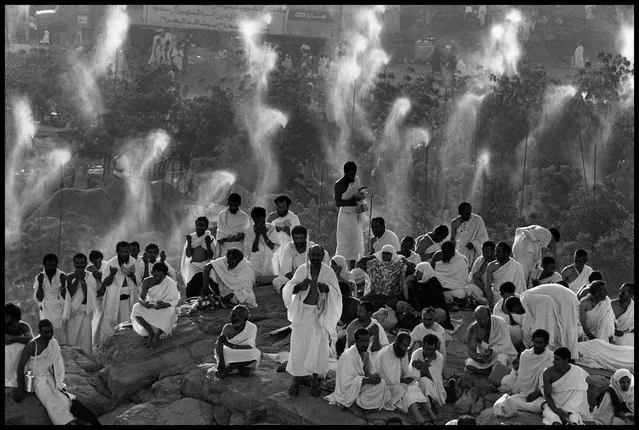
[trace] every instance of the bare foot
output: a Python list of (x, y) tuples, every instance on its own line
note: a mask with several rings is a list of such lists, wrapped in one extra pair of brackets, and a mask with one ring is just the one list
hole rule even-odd
[(227, 375), (228, 377), (228, 372), (225, 367), (216, 371), (216, 376), (221, 379), (224, 379)]
[(159, 341), (159, 340), (158, 336), (153, 336), (150, 340), (148, 346), (148, 347), (150, 350), (154, 350), (157, 348)]
[(149, 336), (145, 336), (143, 340), (142, 345), (145, 347), (149, 346), (148, 345)]

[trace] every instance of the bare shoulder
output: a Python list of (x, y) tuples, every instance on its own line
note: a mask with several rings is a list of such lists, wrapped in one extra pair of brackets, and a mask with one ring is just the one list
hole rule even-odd
[(461, 216), (456, 216), (451, 222), (451, 228), (454, 228), (459, 226), (460, 223), (461, 225)]
[(590, 310), (593, 308), (591, 300), (591, 296), (589, 293), (588, 295), (580, 300), (580, 307), (585, 310)]
[(21, 333), (30, 334), (32, 330), (30, 325), (26, 322), (24, 321), (20, 321), (19, 324)]
[(221, 332), (222, 335), (227, 335), (233, 333), (232, 325), (229, 323), (228, 323), (224, 325)]
[(276, 211), (275, 212), (271, 212), (268, 216), (266, 220), (267, 223), (270, 223), (278, 217), (278, 215)]

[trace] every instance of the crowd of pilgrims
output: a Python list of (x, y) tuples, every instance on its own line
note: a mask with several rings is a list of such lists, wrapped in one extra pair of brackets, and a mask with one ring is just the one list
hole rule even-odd
[[(117, 242), (116, 255), (107, 260), (99, 250), (73, 256), (73, 272), (60, 271), (56, 254), (44, 255), (42, 272), (36, 275), (32, 289), (40, 312), (39, 335), (36, 339), (14, 303), (5, 304), (5, 387), (16, 387), (14, 396), (18, 402), (25, 396), (25, 371), (30, 368), (35, 376), (35, 392), (56, 425), (75, 420), (69, 405), (80, 403), (64, 389), (64, 367), (59, 344), (70, 344), (92, 352), (123, 323), (130, 323), (146, 348), (153, 349), (172, 333), (178, 319), (179, 277), (186, 286), (186, 300), (197, 298), (200, 308), (231, 308), (230, 319), (216, 340), (217, 377), (224, 378), (234, 370), (246, 377), (259, 367), (261, 354), (255, 344), (257, 328), (250, 320), (250, 310), (258, 306), (254, 288), (270, 285), (286, 307), (291, 330), (290, 351), (286, 369), (293, 377), (288, 394), (298, 396), (302, 386), (310, 386), (310, 395), (321, 396), (320, 380), (327, 374), (330, 358), (337, 359), (335, 390), (324, 398), (361, 416), (366, 410), (400, 410), (419, 423), (442, 423), (443, 405), (449, 400), (442, 376), (450, 334), (456, 330), (449, 313), (463, 309), (474, 310), (475, 321), (468, 327), (465, 371), (487, 375), (504, 395), (494, 404), (495, 413), (510, 417), (518, 410), (541, 413), (545, 424), (595, 422), (599, 424), (634, 423), (634, 376), (634, 327), (634, 283), (624, 283), (619, 289), (619, 298), (611, 301), (603, 274), (588, 266), (588, 253), (581, 248), (574, 253), (574, 262), (557, 273), (555, 256), (559, 230), (535, 225), (516, 228), (513, 245), (490, 241), (483, 220), (467, 201), (459, 204), (457, 218), (417, 237), (406, 236), (400, 241), (380, 216), (369, 220), (372, 234), (365, 253), (364, 238), (368, 212), (366, 187), (360, 185), (355, 162), (348, 162), (334, 189), (338, 212), (336, 253), (332, 258), (324, 247), (310, 240), (308, 231), (290, 208), (293, 201), (284, 194), (274, 200), (276, 210), (267, 215), (265, 207), (253, 207), (248, 214), (241, 209), (241, 195), (230, 193), (226, 208), (218, 214), (217, 230), (213, 234), (206, 216), (195, 219), (195, 231), (186, 235), (178, 273), (156, 243), (147, 243), (142, 254), (138, 242)], [(616, 371), (592, 412), (587, 404), (587, 372), (572, 362), (578, 357)], [(472, 418), (465, 416), (449, 424), (472, 424)]]

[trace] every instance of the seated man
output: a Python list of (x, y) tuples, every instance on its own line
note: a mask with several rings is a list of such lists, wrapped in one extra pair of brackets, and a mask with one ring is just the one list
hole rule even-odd
[[(286, 195), (280, 195), (273, 200), (276, 206), (276, 211), (269, 214), (266, 220), (266, 222), (275, 226), (277, 238), (277, 243), (284, 245), (292, 240), (292, 229), (300, 224), (299, 217), (289, 209), (292, 202), (291, 198)], [(278, 273), (280, 267), (283, 248), (282, 246), (276, 248), (273, 255), (273, 267), (275, 272)]]
[(338, 279), (338, 282), (348, 284), (350, 291), (350, 296), (357, 297), (357, 288), (354, 277), (350, 270), (348, 269), (349, 265), (348, 261), (344, 257), (340, 255), (336, 255), (330, 259), (330, 266), (334, 271)]
[(371, 292), (363, 297), (363, 300), (372, 300), (377, 308), (387, 305), (394, 308), (399, 297), (400, 290), (404, 282), (407, 265), (402, 258), (397, 255), (392, 245), (384, 245), (381, 251), (376, 252), (373, 258), (366, 262), (366, 270), (371, 280)]
[[(588, 278), (588, 282), (581, 287), (577, 293), (577, 296), (580, 301), (583, 298), (587, 295), (589, 291), (590, 283), (591, 283), (597, 280), (604, 280), (603, 275), (600, 271), (593, 271)], [(562, 280), (557, 283), (565, 284), (568, 289), (568, 283)]]
[(435, 334), (426, 334), (419, 342), (421, 346), (412, 353), (411, 357), (410, 366), (414, 372), (419, 374), (418, 383), (420, 389), (424, 395), (428, 398), (431, 407), (437, 419), (436, 424), (441, 424), (443, 416), (443, 407), (446, 403), (446, 391), (443, 385), (443, 378), (442, 374), (445, 361), (444, 357), (437, 349), (440, 339)]
[(186, 235), (186, 240), (182, 254), (180, 267), (182, 279), (186, 286), (186, 294), (187, 298), (196, 297), (200, 294), (204, 285), (204, 279), (202, 276), (202, 271), (204, 267), (214, 256), (216, 252), (215, 240), (209, 229), (209, 221), (207, 217), (198, 217), (195, 222), (195, 232)]
[(217, 249), (216, 258), (224, 257), (229, 248), (237, 248), (243, 251), (245, 234), (250, 228), (250, 219), (247, 213), (240, 209), (241, 203), (241, 196), (236, 193), (231, 193), (227, 199), (227, 207), (218, 214), (218, 226), (216, 234), (217, 244)]
[(248, 308), (242, 305), (236, 305), (231, 312), (230, 317), (230, 322), (225, 324), (215, 344), (215, 355), (218, 363), (216, 375), (220, 378), (224, 378), (232, 371), (236, 369), (241, 375), (246, 377), (250, 375), (252, 370), (258, 369), (261, 355), (255, 344), (257, 332), (257, 326), (248, 320), (250, 315)]
[(23, 348), (29, 341), (33, 339), (33, 334), (30, 325), (21, 319), (21, 312), (20, 307), (12, 303), (7, 303), (5, 306), (5, 387), (18, 387), (17, 374), (17, 367)]
[(431, 265), (435, 271), (435, 275), (442, 285), (444, 290), (444, 296), (447, 303), (452, 303), (454, 299), (464, 299), (470, 297), (479, 302), (486, 303), (484, 295), (480, 288), (473, 284), (469, 280), (469, 275), (468, 262), (465, 256), (456, 251), (454, 242), (450, 241), (445, 241), (441, 247), (441, 251), (436, 252), (432, 258)]
[(235, 305), (239, 304), (243, 304), (253, 308), (258, 307), (253, 289), (255, 277), (253, 268), (250, 262), (246, 259), (241, 251), (235, 248), (229, 248), (225, 257), (221, 257), (212, 261), (205, 266), (203, 272), (207, 283), (202, 292), (202, 297), (207, 296), (212, 293), (221, 297), (224, 301)]
[(84, 254), (78, 253), (73, 258), (73, 263), (76, 271), (67, 274), (67, 278), (66, 287), (61, 288), (61, 295), (64, 299), (63, 318), (64, 323), (62, 328), (65, 330), (67, 342), (71, 345), (76, 346), (88, 353), (92, 353), (92, 322), (94, 313), (97, 308), (97, 297), (104, 295), (105, 289), (102, 288), (98, 291), (96, 279), (86, 270), (87, 264), (87, 259)]
[(370, 278), (366, 272), (362, 269), (356, 266), (351, 272), (353, 276), (357, 291), (358, 298), (370, 293)]
[(575, 362), (582, 366), (598, 369), (604, 369), (614, 371), (625, 368), (629, 369), (634, 372), (635, 359), (633, 346), (619, 346), (601, 339), (593, 339), (595, 340), (582, 341), (577, 343), (577, 353)]
[(370, 343), (368, 347), (368, 351), (370, 355), (371, 360), (374, 360), (379, 350), (390, 343), (384, 329), (371, 315), (376, 311), (372, 302), (364, 301), (359, 304), (357, 311), (357, 318), (352, 321), (347, 327), (347, 343), (348, 347), (353, 346), (356, 342), (354, 333), (361, 328), (367, 329), (370, 339)]
[(475, 320), (468, 328), (468, 345), (469, 357), (465, 362), (465, 369), (471, 372), (483, 373), (488, 374), (492, 371), (492, 367), (498, 362), (507, 367), (516, 358), (517, 353), (511, 341), (508, 326), (502, 318), (492, 315), (488, 306), (478, 306), (474, 312)]
[(409, 275), (413, 273), (415, 269), (415, 266), (421, 262), (421, 259), (419, 255), (413, 251), (414, 245), (414, 240), (411, 236), (407, 236), (402, 239), (399, 251), (397, 251), (397, 254), (403, 256), (409, 264), (407, 275)]
[(339, 357), (346, 347), (347, 327), (351, 322), (357, 318), (357, 311), (361, 302), (357, 298), (351, 297), (351, 285), (344, 281), (338, 279), (342, 300), (342, 312), (339, 320), (337, 324), (337, 339), (331, 339), (332, 346), (334, 345), (336, 354)]
[(564, 268), (561, 273), (563, 280), (569, 283), (569, 287), (573, 292), (577, 293), (582, 286), (587, 283), (590, 275), (593, 271), (593, 269), (585, 263), (588, 261), (588, 254), (586, 250), (582, 249), (575, 250), (574, 259), (574, 263)]
[(458, 207), (458, 216), (451, 221), (451, 241), (456, 244), (458, 251), (464, 255), (468, 262), (469, 271), (478, 256), (483, 243), (489, 240), (488, 234), (482, 217), (473, 213), (471, 204), (467, 202), (462, 202)]
[(501, 298), (493, 308), (493, 315), (501, 317), (508, 324), (512, 342), (519, 353), (525, 349), (522, 340), (523, 338), (521, 325), (522, 321), (521, 315), (511, 313), (510, 315), (505, 308), (505, 301), (510, 297), (520, 297), (515, 294), (515, 285), (510, 282), (505, 282), (499, 287)]
[(495, 243), (491, 241), (486, 241), (482, 246), (482, 255), (477, 258), (473, 264), (468, 279), (483, 291), (485, 296), (486, 283), (485, 285), (485, 276), (488, 265), (496, 259), (495, 254)]
[(266, 210), (261, 207), (254, 207), (251, 211), (251, 216), (254, 224), (246, 232), (243, 245), (247, 260), (251, 263), (255, 274), (257, 285), (271, 284), (276, 277), (273, 267), (273, 254), (276, 248), (280, 246), (275, 226), (266, 222)]
[(436, 314), (435, 308), (430, 307), (423, 309), (421, 317), (422, 317), (422, 323), (417, 325), (410, 333), (412, 344), (409, 350), (409, 354), (423, 346), (422, 341), (426, 335), (435, 335), (439, 341), (436, 346), (436, 350), (442, 355), (445, 360), (446, 356), (446, 340), (447, 334), (444, 328), (439, 323), (435, 322)]
[[(281, 262), (279, 269), (279, 274), (273, 281), (273, 286), (279, 295), (283, 287), (293, 276), (298, 267), (305, 263), (308, 257), (308, 250), (316, 244), (307, 239), (307, 229), (301, 225), (296, 225), (291, 231), (291, 235), (294, 240), (288, 242), (282, 249)], [(329, 257), (326, 251), (323, 263), (329, 264)]]
[(588, 384), (587, 380), (588, 374), (585, 370), (578, 366), (571, 364), (571, 354), (569, 348), (561, 347), (554, 351), (553, 365), (547, 368), (543, 373), (543, 388), (545, 400), (543, 407), (543, 421), (544, 425), (581, 424), (585, 421), (590, 421), (591, 417), (587, 398)]
[(599, 339), (612, 342), (615, 328), (615, 316), (607, 290), (605, 281), (594, 281), (590, 286), (589, 294), (580, 301), (579, 310), (579, 317), (584, 333), (588, 340)]
[(420, 255), (422, 262), (430, 262), (430, 261), (435, 253), (440, 250), (441, 242), (449, 235), (449, 228), (445, 225), (440, 225), (434, 229), (434, 230), (416, 238), (415, 252)]
[(166, 255), (164, 251), (160, 251), (159, 246), (155, 243), (149, 243), (145, 248), (144, 254), (138, 258), (138, 265), (136, 265), (136, 269), (141, 272), (139, 274), (139, 279), (145, 279), (151, 275), (151, 269), (156, 262), (160, 261), (167, 265), (168, 269), (168, 276), (172, 279), (177, 282), (177, 275), (175, 270), (166, 260)]
[(369, 410), (379, 410), (384, 409), (393, 410), (394, 406), (390, 403), (391, 394), (385, 382), (378, 374), (373, 372), (372, 361), (369, 354), (370, 334), (366, 328), (359, 328), (354, 333), (355, 343), (343, 352), (338, 361), (336, 373), (335, 391), (324, 398), (332, 405), (337, 404), (350, 409), (356, 416), (364, 417), (360, 409)]
[[(434, 307), (437, 315), (436, 320), (439, 323), (446, 329), (453, 329), (442, 285), (437, 278), (429, 262), (421, 262), (416, 267), (415, 274), (407, 277), (403, 287), (403, 298), (406, 303), (418, 312), (428, 307)], [(419, 313), (415, 316), (422, 316)]]
[(392, 245), (395, 250), (400, 250), (400, 243), (396, 234), (390, 230), (386, 229), (384, 217), (376, 217), (371, 220), (371, 231), (373, 236), (370, 240), (370, 250), (369, 255), (376, 253), (381, 251), (383, 246), (388, 245)]
[(618, 299), (612, 300), (611, 305), (615, 314), (615, 331), (613, 341), (614, 344), (624, 346), (634, 346), (634, 334), (635, 330), (634, 323), (634, 283), (624, 283), (619, 289), (619, 294)]
[(66, 386), (64, 382), (65, 368), (58, 341), (54, 338), (54, 331), (53, 324), (47, 319), (41, 319), (38, 325), (40, 335), (28, 342), (22, 351), (16, 373), (18, 387), (14, 392), (14, 400), (19, 403), (28, 394), (25, 390), (25, 367), (29, 361), (33, 371), (35, 392), (36, 396), (45, 408), (51, 421), (55, 425), (66, 425), (71, 423), (75, 424), (74, 416), (70, 412), (71, 402), (64, 390)]
[(522, 337), (524, 346), (530, 347), (532, 343), (532, 333), (537, 329), (544, 329), (550, 334), (550, 348), (554, 350), (564, 345), (577, 356), (578, 323), (578, 301), (575, 294), (569, 289), (559, 284), (546, 284), (526, 290), (520, 297), (509, 297), (505, 302), (505, 309), (508, 313), (522, 315)]
[(381, 349), (374, 361), (373, 367), (379, 374), (388, 387), (391, 393), (391, 398), (390, 403), (395, 407), (406, 413), (410, 411), (417, 423), (423, 424), (427, 421), (420, 412), (419, 407), (420, 404), (424, 406), (429, 416), (433, 421), (437, 419), (433, 412), (428, 404), (428, 400), (421, 391), (412, 370), (410, 369), (407, 351), (411, 343), (410, 336), (404, 332), (400, 332), (396, 338), (395, 342)]
[(180, 298), (180, 294), (177, 288), (177, 283), (168, 276), (168, 268), (163, 262), (157, 262), (152, 269), (152, 276), (145, 279), (142, 284), (139, 300), (133, 307), (131, 314), (131, 318), (133, 329), (137, 334), (144, 337), (143, 345), (150, 349), (155, 349), (163, 333), (167, 335), (171, 334), (177, 322), (178, 316), (175, 308)]
[(533, 287), (544, 284), (548, 284), (555, 283), (562, 280), (562, 277), (560, 273), (556, 271), (556, 263), (555, 259), (551, 256), (547, 256), (542, 259), (542, 267), (534, 270), (531, 276), (532, 282)]
[(553, 362), (553, 355), (552, 351), (548, 349), (549, 335), (544, 329), (538, 329), (533, 334), (533, 348), (525, 349), (521, 354), (519, 360), (519, 367), (516, 373), (516, 377), (512, 384), (506, 384), (506, 377), (502, 379), (502, 385), (499, 390), (508, 392), (495, 402), (495, 411), (501, 404), (509, 404), (520, 410), (535, 413), (541, 413), (544, 400), (541, 390), (543, 379), (543, 373), (546, 368), (552, 366)]
[(596, 400), (597, 404), (592, 413), (593, 421), (598, 425), (634, 425), (634, 377), (628, 369), (619, 369), (611, 376), (609, 385), (598, 395)]
[(498, 300), (499, 294), (499, 286), (506, 282), (512, 282), (516, 288), (516, 294), (520, 294), (526, 291), (526, 283), (523, 269), (520, 263), (514, 259), (510, 257), (511, 249), (509, 245), (505, 242), (499, 242), (496, 247), (496, 260), (489, 264), (486, 271), (486, 283), (487, 287), (486, 292), (490, 297), (487, 297), (489, 301), (490, 306), (494, 306)]

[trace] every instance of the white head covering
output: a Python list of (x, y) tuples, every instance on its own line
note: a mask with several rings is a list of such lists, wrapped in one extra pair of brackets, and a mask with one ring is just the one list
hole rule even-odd
[[(629, 370), (625, 369), (618, 369), (612, 376), (610, 380), (610, 386), (615, 392), (619, 400), (625, 403), (634, 415), (634, 378), (632, 374)], [(620, 380), (624, 377), (630, 378), (631, 384), (627, 391), (622, 391), (620, 384)]]
[(331, 260), (331, 262), (335, 262), (342, 269), (340, 272), (339, 279), (355, 283), (355, 279), (348, 267), (348, 264), (344, 256), (339, 255), (335, 255)]
[(392, 254), (391, 263), (399, 258), (400, 258), (397, 254), (394, 246), (389, 244), (387, 244), (382, 247), (380, 251), (379, 251), (374, 254), (375, 256), (379, 261), (383, 261), (382, 258), (382, 253), (390, 253)]
[(435, 274), (434, 270), (430, 264), (429, 262), (421, 262), (416, 265), (415, 272), (421, 272), (422, 274), (422, 278), (417, 280), (420, 282), (425, 282), (435, 276)]

